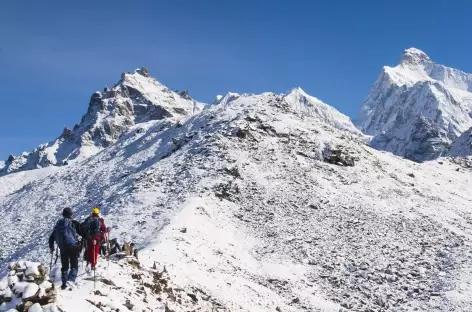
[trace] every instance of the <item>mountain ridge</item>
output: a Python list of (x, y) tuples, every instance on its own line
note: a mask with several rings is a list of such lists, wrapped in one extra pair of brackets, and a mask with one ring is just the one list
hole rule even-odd
[[(207, 106), (199, 113), (177, 123), (165, 119), (148, 121), (134, 125), (114, 143), (85, 160), (68, 165), (14, 173), (0, 179), (0, 209), (3, 221), (0, 234), (0, 268), (12, 261), (30, 259), (46, 263), (49, 259), (46, 242), (52, 227), (65, 206), (71, 207), (77, 220), (87, 217), (92, 207), (99, 206), (113, 237), (127, 237), (139, 247), (139, 260), (142, 267), (149, 268), (156, 264), (167, 269), (174, 285), (183, 289), (200, 289), (203, 294), (220, 302), (222, 311), (338, 311), (342, 309), (367, 310), (396, 309), (400, 310), (459, 311), (471, 306), (470, 296), (458, 297), (459, 289), (469, 290), (457, 276), (469, 276), (467, 265), (472, 265), (469, 253), (472, 230), (470, 219), (470, 171), (448, 161), (417, 164), (365, 146), (360, 131), (346, 129), (344, 123), (333, 123), (324, 107), (297, 89), (286, 95), (267, 93), (237, 98), (224, 104)], [(142, 299), (126, 294), (115, 298), (117, 305)], [(94, 294), (82, 290), (77, 299), (83, 307)], [(68, 292), (58, 295), (58, 305), (63, 306), (69, 297)], [(345, 165), (341, 160), (350, 156), (353, 162)], [(111, 280), (120, 278), (115, 272), (108, 275)], [(138, 306), (151, 306), (139, 301)]]
[[(172, 122), (177, 122), (202, 111), (207, 104), (196, 101), (186, 91), (174, 92), (151, 76), (147, 68), (139, 67), (132, 73), (123, 73), (121, 79), (111, 88), (106, 87), (103, 91), (96, 91), (91, 96), (86, 114), (82, 116), (80, 123), (75, 125), (73, 129), (65, 128), (60, 136), (48, 143), (41, 144), (31, 152), (24, 152), (19, 156), (10, 155), (0, 168), (0, 175), (21, 171), (53, 166), (67, 165), (71, 162), (84, 160), (116, 142), (119, 136), (127, 132), (132, 126), (152, 120), (167, 119)], [(307, 94), (300, 88), (293, 88), (289, 93), (280, 95), (290, 97), (292, 105), (328, 120), (333, 124), (352, 132), (358, 132), (349, 118), (332, 107)], [(241, 98), (255, 96), (255, 94), (244, 93), (240, 94), (230, 92), (223, 96), (218, 96), (212, 105), (226, 105), (232, 101)], [(305, 102), (300, 105), (299, 101)]]
[(106, 87), (103, 91), (96, 91), (91, 96), (86, 114), (82, 116), (80, 123), (75, 125), (73, 129), (65, 128), (60, 136), (48, 143), (41, 144), (30, 153), (25, 152), (16, 157), (12, 155), (5, 161), (3, 169), (0, 168), (0, 175), (25, 170), (30, 170), (55, 165), (65, 165), (72, 161), (85, 159), (114, 143), (120, 135), (124, 133), (133, 125), (150, 120), (168, 119), (176, 122), (180, 119), (200, 111), (205, 105), (194, 100), (185, 92), (177, 93), (172, 91), (152, 77), (146, 68), (137, 68), (133, 73), (123, 73), (121, 79), (111, 88)]
[(372, 136), (371, 146), (377, 149), (384, 150), (415, 161), (431, 160), (441, 156), (445, 156), (451, 145), (461, 134), (472, 126), (472, 93), (468, 92), (472, 89), (472, 74), (468, 74), (458, 70), (434, 63), (427, 54), (417, 49), (411, 48), (405, 51), (398, 65), (394, 67), (385, 66), (377, 78), (369, 94), (362, 105), (360, 114), (356, 121), (357, 126), (366, 134)]

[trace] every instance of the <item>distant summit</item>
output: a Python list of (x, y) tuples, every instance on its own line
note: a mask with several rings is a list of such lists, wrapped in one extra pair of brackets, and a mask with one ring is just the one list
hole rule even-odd
[(418, 49), (414, 48), (409, 48), (404, 51), (400, 64), (405, 65), (419, 65), (428, 63), (432, 62), (429, 56), (424, 52)]
[(371, 143), (372, 147), (391, 152), (397, 155), (416, 161), (430, 160), (446, 154), (456, 139), (460, 137), (462, 133), (472, 127), (472, 75), (459, 70), (434, 63), (426, 53), (415, 48), (410, 48), (404, 51), (399, 65), (392, 67), (385, 66), (382, 70), (361, 108), (360, 116), (357, 122), (358, 127), (365, 133), (373, 137)]
[(199, 112), (203, 108), (204, 104), (195, 101), (186, 93), (175, 93), (152, 77), (146, 68), (141, 67), (130, 73), (123, 73), (120, 80), (111, 88), (106, 88), (102, 91), (97, 91), (93, 93), (90, 99), (87, 112), (73, 129), (65, 128), (60, 136), (55, 140), (37, 147), (31, 152), (16, 156), (11, 155), (4, 163), (0, 163), (0, 175), (6, 174), (18, 171), (35, 169), (55, 165), (65, 165), (72, 161), (79, 161), (87, 158), (112, 144), (124, 133), (137, 123), (153, 120), (167, 119), (172, 122)]

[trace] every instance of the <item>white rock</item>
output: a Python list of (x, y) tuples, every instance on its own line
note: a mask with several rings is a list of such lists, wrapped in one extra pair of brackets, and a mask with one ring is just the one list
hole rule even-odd
[(46, 281), (42, 282), (39, 286), (41, 288), (47, 290), (53, 287), (52, 283), (48, 281)]
[(17, 282), (13, 288), (13, 293), (17, 295), (23, 293), (26, 287), (29, 283), (23, 282)]
[(28, 309), (28, 312), (43, 312), (43, 310), (40, 305), (39, 303), (36, 303)]
[(40, 263), (27, 262), (25, 263), (26, 267), (26, 270), (25, 275), (28, 276), (35, 275), (39, 275), (39, 271), (38, 266), (39, 268)]
[(8, 285), (10, 286), (15, 284), (18, 283), (19, 280), (17, 276), (15, 275), (13, 276), (9, 276), (7, 280), (8, 281)]
[(22, 298), (25, 299), (35, 296), (38, 292), (39, 291), (39, 287), (37, 284), (33, 283), (28, 283), (24, 289)]
[(12, 298), (13, 296), (13, 294), (10, 288), (6, 288), (3, 294), (5, 298)]

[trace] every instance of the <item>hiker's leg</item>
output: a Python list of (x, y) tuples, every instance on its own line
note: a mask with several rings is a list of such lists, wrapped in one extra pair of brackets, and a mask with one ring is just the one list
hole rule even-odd
[(86, 257), (87, 263), (93, 264), (93, 246), (90, 242), (87, 244)]
[(67, 281), (67, 276), (69, 269), (69, 257), (68, 252), (66, 248), (62, 248), (61, 250), (60, 248), (61, 266), (62, 264), (61, 271), (61, 280), (64, 285)]
[(79, 252), (75, 247), (71, 247), (70, 250), (69, 255), (70, 265), (71, 269), (69, 273), (68, 280), (74, 282), (77, 276), (78, 270), (78, 264)]
[(94, 259), (93, 266), (96, 267), (98, 261), (98, 257), (100, 249), (100, 244), (97, 243), (94, 247), (95, 247), (95, 251), (94, 254), (95, 258)]

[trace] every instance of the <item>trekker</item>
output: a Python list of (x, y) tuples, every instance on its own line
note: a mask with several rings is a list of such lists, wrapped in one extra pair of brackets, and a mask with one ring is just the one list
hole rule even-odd
[(86, 256), (87, 266), (90, 264), (93, 271), (96, 267), (101, 244), (102, 238), (106, 232), (105, 224), (103, 218), (99, 217), (100, 212), (99, 208), (93, 208), (91, 216), (87, 217), (87, 219), (83, 222), (82, 227), (82, 232), (84, 233), (87, 240), (87, 245)]
[(54, 252), (54, 243), (55, 241), (60, 250), (61, 262), (62, 267), (61, 270), (61, 276), (62, 284), (61, 289), (66, 289), (68, 281), (74, 283), (78, 272), (78, 261), (80, 249), (80, 244), (74, 221), (72, 218), (72, 210), (69, 208), (65, 208), (62, 213), (63, 217), (59, 220), (57, 222), (52, 233), (49, 238), (49, 246), (51, 254)]

